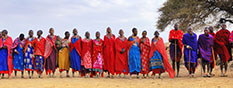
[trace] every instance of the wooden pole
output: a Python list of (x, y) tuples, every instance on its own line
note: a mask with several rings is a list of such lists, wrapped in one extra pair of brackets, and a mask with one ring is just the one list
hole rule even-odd
[[(175, 58), (174, 58), (174, 64), (175, 64), (175, 67), (174, 68), (176, 68), (177, 66), (176, 66), (176, 61), (178, 61), (176, 60), (177, 59), (177, 42), (175, 41)], [(177, 71), (177, 72), (179, 72)], [(177, 73), (177, 74), (179, 74)]]
[[(213, 47), (211, 47), (212, 51), (212, 53), (214, 65), (216, 65), (215, 56)], [(218, 74), (216, 66), (214, 68), (216, 75), (217, 77), (218, 75)]]

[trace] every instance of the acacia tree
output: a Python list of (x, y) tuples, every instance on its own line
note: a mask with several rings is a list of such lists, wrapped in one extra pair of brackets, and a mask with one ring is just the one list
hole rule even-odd
[[(192, 26), (194, 30), (195, 29), (198, 29), (208, 24), (214, 24), (215, 27), (218, 27), (219, 23), (222, 22), (226, 21), (230, 21), (233, 22), (230, 20), (224, 20), (233, 18), (233, 0), (167, 0), (161, 8), (159, 9), (160, 15), (156, 25), (159, 30), (164, 31), (166, 27), (170, 25), (171, 24), (177, 23), (181, 26), (178, 27), (183, 31), (187, 31), (186, 30), (188, 26)], [(221, 18), (221, 22), (220, 20)]]

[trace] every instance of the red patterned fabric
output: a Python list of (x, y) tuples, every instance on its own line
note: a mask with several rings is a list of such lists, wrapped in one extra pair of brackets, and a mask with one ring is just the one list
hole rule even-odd
[(39, 55), (44, 57), (45, 45), (45, 38), (41, 37), (41, 38), (39, 41), (38, 38), (36, 38), (33, 40), (34, 54), (35, 55)]
[[(150, 45), (150, 41), (148, 37), (147, 36), (143, 43), (140, 43), (141, 57), (142, 68), (141, 73), (144, 74), (148, 74), (149, 72), (149, 59)], [(142, 39), (141, 37), (140, 42)]]
[(92, 67), (92, 42), (94, 42), (90, 39), (91, 40), (83, 39), (82, 42), (82, 51), (81, 62), (82, 60), (81, 65), (83, 66), (87, 69), (91, 69)]
[[(94, 41), (93, 46), (93, 55), (92, 53), (93, 57), (93, 61), (92, 61), (94, 65), (94, 61), (95, 63), (99, 52), (100, 53), (101, 53), (103, 57), (103, 40), (101, 38), (100, 41), (99, 41), (97, 45), (97, 41), (96, 44)], [(94, 40), (96, 41), (98, 40)]]
[(53, 49), (54, 48), (52, 47), (57, 48), (53, 46), (55, 46), (56, 37), (54, 34), (54, 38), (53, 36), (52, 40), (49, 34), (46, 38), (45, 49), (44, 56), (45, 60), (51, 53)]
[(157, 41), (155, 45), (153, 41), (152, 40), (150, 53), (149, 56), (150, 59), (153, 55), (153, 54), (156, 50), (161, 54), (163, 59), (163, 64), (166, 72), (167, 71), (169, 74), (170, 78), (174, 78), (175, 74), (175, 72), (169, 63), (168, 56), (166, 50), (165, 45), (162, 38), (160, 37), (158, 41)]
[(114, 44), (115, 40), (115, 36), (113, 34), (111, 37), (107, 37), (105, 34), (104, 39), (104, 63), (103, 67), (104, 65), (104, 70), (106, 70), (112, 74), (113, 75), (114, 75), (114, 71), (115, 59), (115, 48), (114, 50), (115, 46)]
[(225, 29), (225, 30), (222, 29), (218, 31), (215, 36), (214, 41), (214, 46), (216, 53), (221, 55), (221, 59), (225, 62), (227, 62), (230, 58), (230, 57), (227, 46), (231, 45), (230, 44), (229, 41), (230, 31), (229, 31)]
[[(115, 61), (115, 68), (116, 74), (122, 74), (120, 73), (128, 74), (129, 72), (128, 64), (128, 60), (127, 51), (128, 51), (127, 46), (128, 48), (127, 44), (128, 42), (127, 38), (124, 38), (124, 40), (122, 40), (118, 37), (115, 41), (116, 56)], [(124, 53), (121, 54), (122, 49), (124, 49)]]

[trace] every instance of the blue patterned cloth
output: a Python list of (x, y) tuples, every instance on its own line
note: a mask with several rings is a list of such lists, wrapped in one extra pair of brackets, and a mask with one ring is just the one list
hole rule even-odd
[[(34, 48), (30, 45), (32, 44), (29, 44), (27, 49), (26, 50), (24, 58), (24, 62), (25, 66), (24, 64), (26, 70), (34, 70), (33, 61), (32, 60), (33, 56), (33, 52)], [(33, 39), (34, 38), (29, 38), (27, 39), (31, 42)]]
[(22, 45), (19, 43), (15, 49), (17, 50), (19, 54), (18, 54), (14, 52), (13, 55), (13, 60), (14, 70), (19, 71), (24, 71), (24, 60), (23, 49), (23, 45)]
[(44, 58), (41, 56), (36, 56), (35, 61), (35, 70), (40, 70), (41, 72), (42, 73), (44, 69)]
[(163, 60), (161, 54), (156, 50), (153, 54), (153, 55), (150, 60), (150, 70), (157, 69), (164, 69), (165, 70), (164, 66), (163, 65)]

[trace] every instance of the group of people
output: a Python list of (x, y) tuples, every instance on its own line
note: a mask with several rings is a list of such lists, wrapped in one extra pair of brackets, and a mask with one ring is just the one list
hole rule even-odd
[[(187, 32), (185, 35), (180, 29), (179, 31), (178, 26), (179, 25), (175, 24), (174, 29), (170, 31), (169, 37), (170, 47), (169, 45), (170, 51), (170, 56), (172, 61), (172, 65), (173, 69), (177, 68), (177, 77), (179, 76), (180, 60), (182, 56), (183, 53), (184, 55), (184, 62), (185, 66), (189, 72), (189, 77), (194, 77), (194, 74), (199, 63), (200, 62), (202, 69), (204, 73), (204, 77), (209, 77), (213, 76), (212, 71), (215, 67), (217, 58), (219, 58), (216, 56), (219, 56), (220, 60), (221, 77), (226, 77), (227, 75), (228, 62), (232, 60), (231, 50), (233, 42), (233, 32), (230, 33), (230, 31), (226, 29), (226, 25), (224, 24), (221, 25), (222, 30), (221, 28), (216, 34), (213, 32), (213, 28), (212, 26), (208, 27), (205, 27), (204, 32), (203, 34), (199, 35), (198, 39), (197, 40), (197, 35), (193, 32), (191, 27), (187, 28)], [(200, 61), (198, 61), (198, 58), (200, 58)], [(215, 71), (217, 71), (216, 68)]]
[[(49, 28), (49, 34), (46, 38), (42, 37), (43, 31), (41, 30), (37, 31), (37, 37), (34, 37), (34, 33), (33, 30), (29, 30), (27, 39), (21, 34), (13, 41), (11, 37), (7, 35), (9, 31), (5, 30), (1, 31), (0, 40), (0, 73), (3, 78), (5, 73), (10, 77), (14, 70), (15, 76), (17, 76), (17, 71), (22, 73), (21, 77), (24, 78), (24, 70), (28, 71), (29, 79), (33, 76), (34, 71), (37, 72), (39, 78), (41, 78), (41, 74), (45, 71), (46, 75), (50, 77), (54, 77), (54, 73), (59, 67), (60, 77), (62, 77), (62, 72), (66, 72), (66, 77), (69, 77), (69, 70), (72, 69), (72, 74), (73, 78), (77, 71), (81, 77), (103, 77), (104, 72), (108, 73), (107, 77), (110, 78), (117, 74), (120, 78), (123, 73), (124, 77), (129, 74), (131, 79), (133, 74), (137, 74), (137, 78), (140, 78), (139, 74), (143, 74), (143, 78), (147, 76), (150, 71), (155, 78), (157, 73), (159, 78), (166, 70), (171, 78), (175, 78), (175, 67), (177, 70), (177, 77), (179, 76), (180, 60), (184, 53), (184, 58), (185, 66), (189, 72), (190, 77), (194, 77), (195, 70), (198, 64), (198, 58), (201, 58), (201, 64), (206, 77), (210, 77), (215, 64), (215, 60), (218, 54), (221, 60), (221, 68), (222, 76), (226, 76), (228, 60), (231, 60), (231, 43), (233, 43), (233, 33), (231, 34), (226, 28), (225, 24), (222, 25), (222, 29), (215, 34), (213, 31), (213, 27), (206, 27), (203, 34), (200, 35), (198, 39), (196, 34), (192, 31), (192, 27), (188, 28), (187, 33), (183, 35), (182, 31), (178, 29), (178, 24), (175, 24), (174, 29), (171, 30), (169, 34), (169, 40), (170, 44), (169, 49), (170, 56), (172, 63), (172, 67), (169, 63), (165, 45), (161, 36), (160, 38), (158, 30), (154, 32), (154, 37), (150, 40), (147, 36), (147, 31), (143, 31), (141, 39), (137, 36), (138, 32), (136, 28), (132, 28), (132, 34), (130, 37), (126, 38), (122, 29), (119, 30), (119, 36), (116, 38), (114, 34), (112, 34), (110, 26), (106, 29), (107, 33), (102, 41), (100, 37), (100, 32), (97, 31), (95, 35), (96, 39), (91, 39), (89, 31), (85, 33), (85, 38), (82, 39), (78, 34), (78, 30), (74, 28), (73, 31), (73, 35), (70, 40), (70, 33), (66, 30), (64, 38), (54, 35), (54, 28)], [(223, 72), (223, 68), (225, 68), (225, 72)]]

